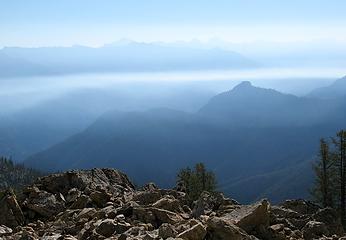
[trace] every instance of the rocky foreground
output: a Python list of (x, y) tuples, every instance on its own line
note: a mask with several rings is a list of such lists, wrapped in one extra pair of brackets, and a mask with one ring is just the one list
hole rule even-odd
[(42, 178), (16, 195), (10, 191), (0, 194), (0, 239), (93, 239), (117, 239), (126, 240), (143, 239), (147, 240), (164, 239), (178, 239), (195, 240), (210, 239), (214, 240), (229, 239), (240, 240), (265, 239), (346, 239), (343, 229), (337, 214), (334, 210), (326, 208), (322, 209), (312, 203), (302, 200), (289, 200), (278, 206), (271, 206), (266, 199), (250, 205), (242, 205), (231, 199), (226, 198), (220, 193), (213, 193), (204, 192), (191, 208), (187, 204), (185, 193), (175, 190), (158, 189), (154, 184), (148, 184), (141, 189), (136, 190), (125, 174), (113, 169), (94, 169), (85, 171), (74, 171), (47, 176)]

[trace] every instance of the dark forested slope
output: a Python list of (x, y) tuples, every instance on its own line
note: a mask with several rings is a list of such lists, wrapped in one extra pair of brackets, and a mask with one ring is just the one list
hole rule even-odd
[(42, 173), (36, 170), (29, 168), (27, 168), (20, 164), (16, 164), (12, 161), (9, 159), (2, 157), (0, 157), (0, 190), (6, 189), (10, 187), (16, 189), (18, 189), (26, 185), (30, 184), (39, 177), (42, 176)]

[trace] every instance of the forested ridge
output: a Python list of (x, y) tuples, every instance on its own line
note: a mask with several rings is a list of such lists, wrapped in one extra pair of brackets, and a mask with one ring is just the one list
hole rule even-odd
[(11, 159), (3, 157), (0, 157), (0, 190), (2, 190), (10, 187), (16, 189), (18, 189), (26, 185), (31, 184), (34, 180), (43, 175), (43, 173), (37, 170), (30, 168), (25, 167), (23, 164), (18, 164), (14, 163)]

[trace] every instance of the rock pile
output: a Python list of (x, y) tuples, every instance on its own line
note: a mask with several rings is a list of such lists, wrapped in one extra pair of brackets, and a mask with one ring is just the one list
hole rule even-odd
[(312, 203), (302, 200), (289, 200), (278, 206), (272, 206), (266, 199), (250, 205), (242, 205), (234, 200), (226, 198), (220, 193), (213, 193), (203, 192), (200, 197), (192, 206), (188, 206), (185, 193), (174, 190), (159, 189), (155, 184), (151, 183), (140, 189), (136, 190), (125, 174), (113, 169), (94, 169), (84, 171), (73, 171), (52, 175), (42, 178), (16, 195), (10, 191), (5, 192), (0, 195), (0, 239), (16, 239), (20, 240), (43, 239), (49, 240), (102, 239), (110, 239), (129, 240), (142, 239), (146, 240), (167, 239), (200, 240), (204, 239), (217, 240), (230, 239), (239, 240), (262, 239), (278, 240), (285, 239), (343, 239), (343, 229), (337, 214), (333, 209), (322, 209)]

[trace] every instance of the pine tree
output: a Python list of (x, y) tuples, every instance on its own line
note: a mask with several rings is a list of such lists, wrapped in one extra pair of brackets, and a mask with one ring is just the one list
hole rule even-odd
[(337, 165), (334, 155), (330, 152), (330, 148), (329, 143), (324, 139), (320, 139), (319, 161), (313, 165), (316, 176), (316, 182), (315, 186), (313, 190), (313, 195), (314, 199), (324, 207), (333, 207), (335, 204), (336, 196), (335, 198), (336, 193), (335, 188), (336, 190), (336, 182), (335, 173)]
[(316, 177), (316, 185), (312, 192), (316, 201), (325, 207), (332, 207), (338, 210), (340, 214), (340, 218), (344, 226), (346, 226), (346, 130), (342, 130), (337, 133), (336, 137), (332, 138), (332, 146), (323, 139), (320, 142), (320, 148), (319, 161), (314, 166)]
[(216, 189), (216, 181), (215, 174), (211, 171), (207, 171), (203, 163), (197, 163), (192, 171), (190, 168), (181, 169), (177, 175), (177, 185), (182, 186), (181, 189), (185, 191), (190, 204), (199, 198), (200, 194), (204, 191), (214, 192)]
[(42, 173), (33, 169), (25, 167), (24, 165), (14, 163), (11, 159), (4, 157), (0, 157), (0, 191), (4, 190), (8, 188), (19, 189), (25, 185), (30, 184), (38, 177), (42, 176)]
[(346, 209), (346, 201), (345, 203), (346, 197), (346, 147), (346, 131), (342, 130), (337, 134), (337, 138), (338, 140), (336, 144), (338, 151), (337, 155), (338, 157), (339, 163), (340, 183), (340, 207), (341, 219), (344, 226), (346, 225), (346, 215), (345, 217)]

